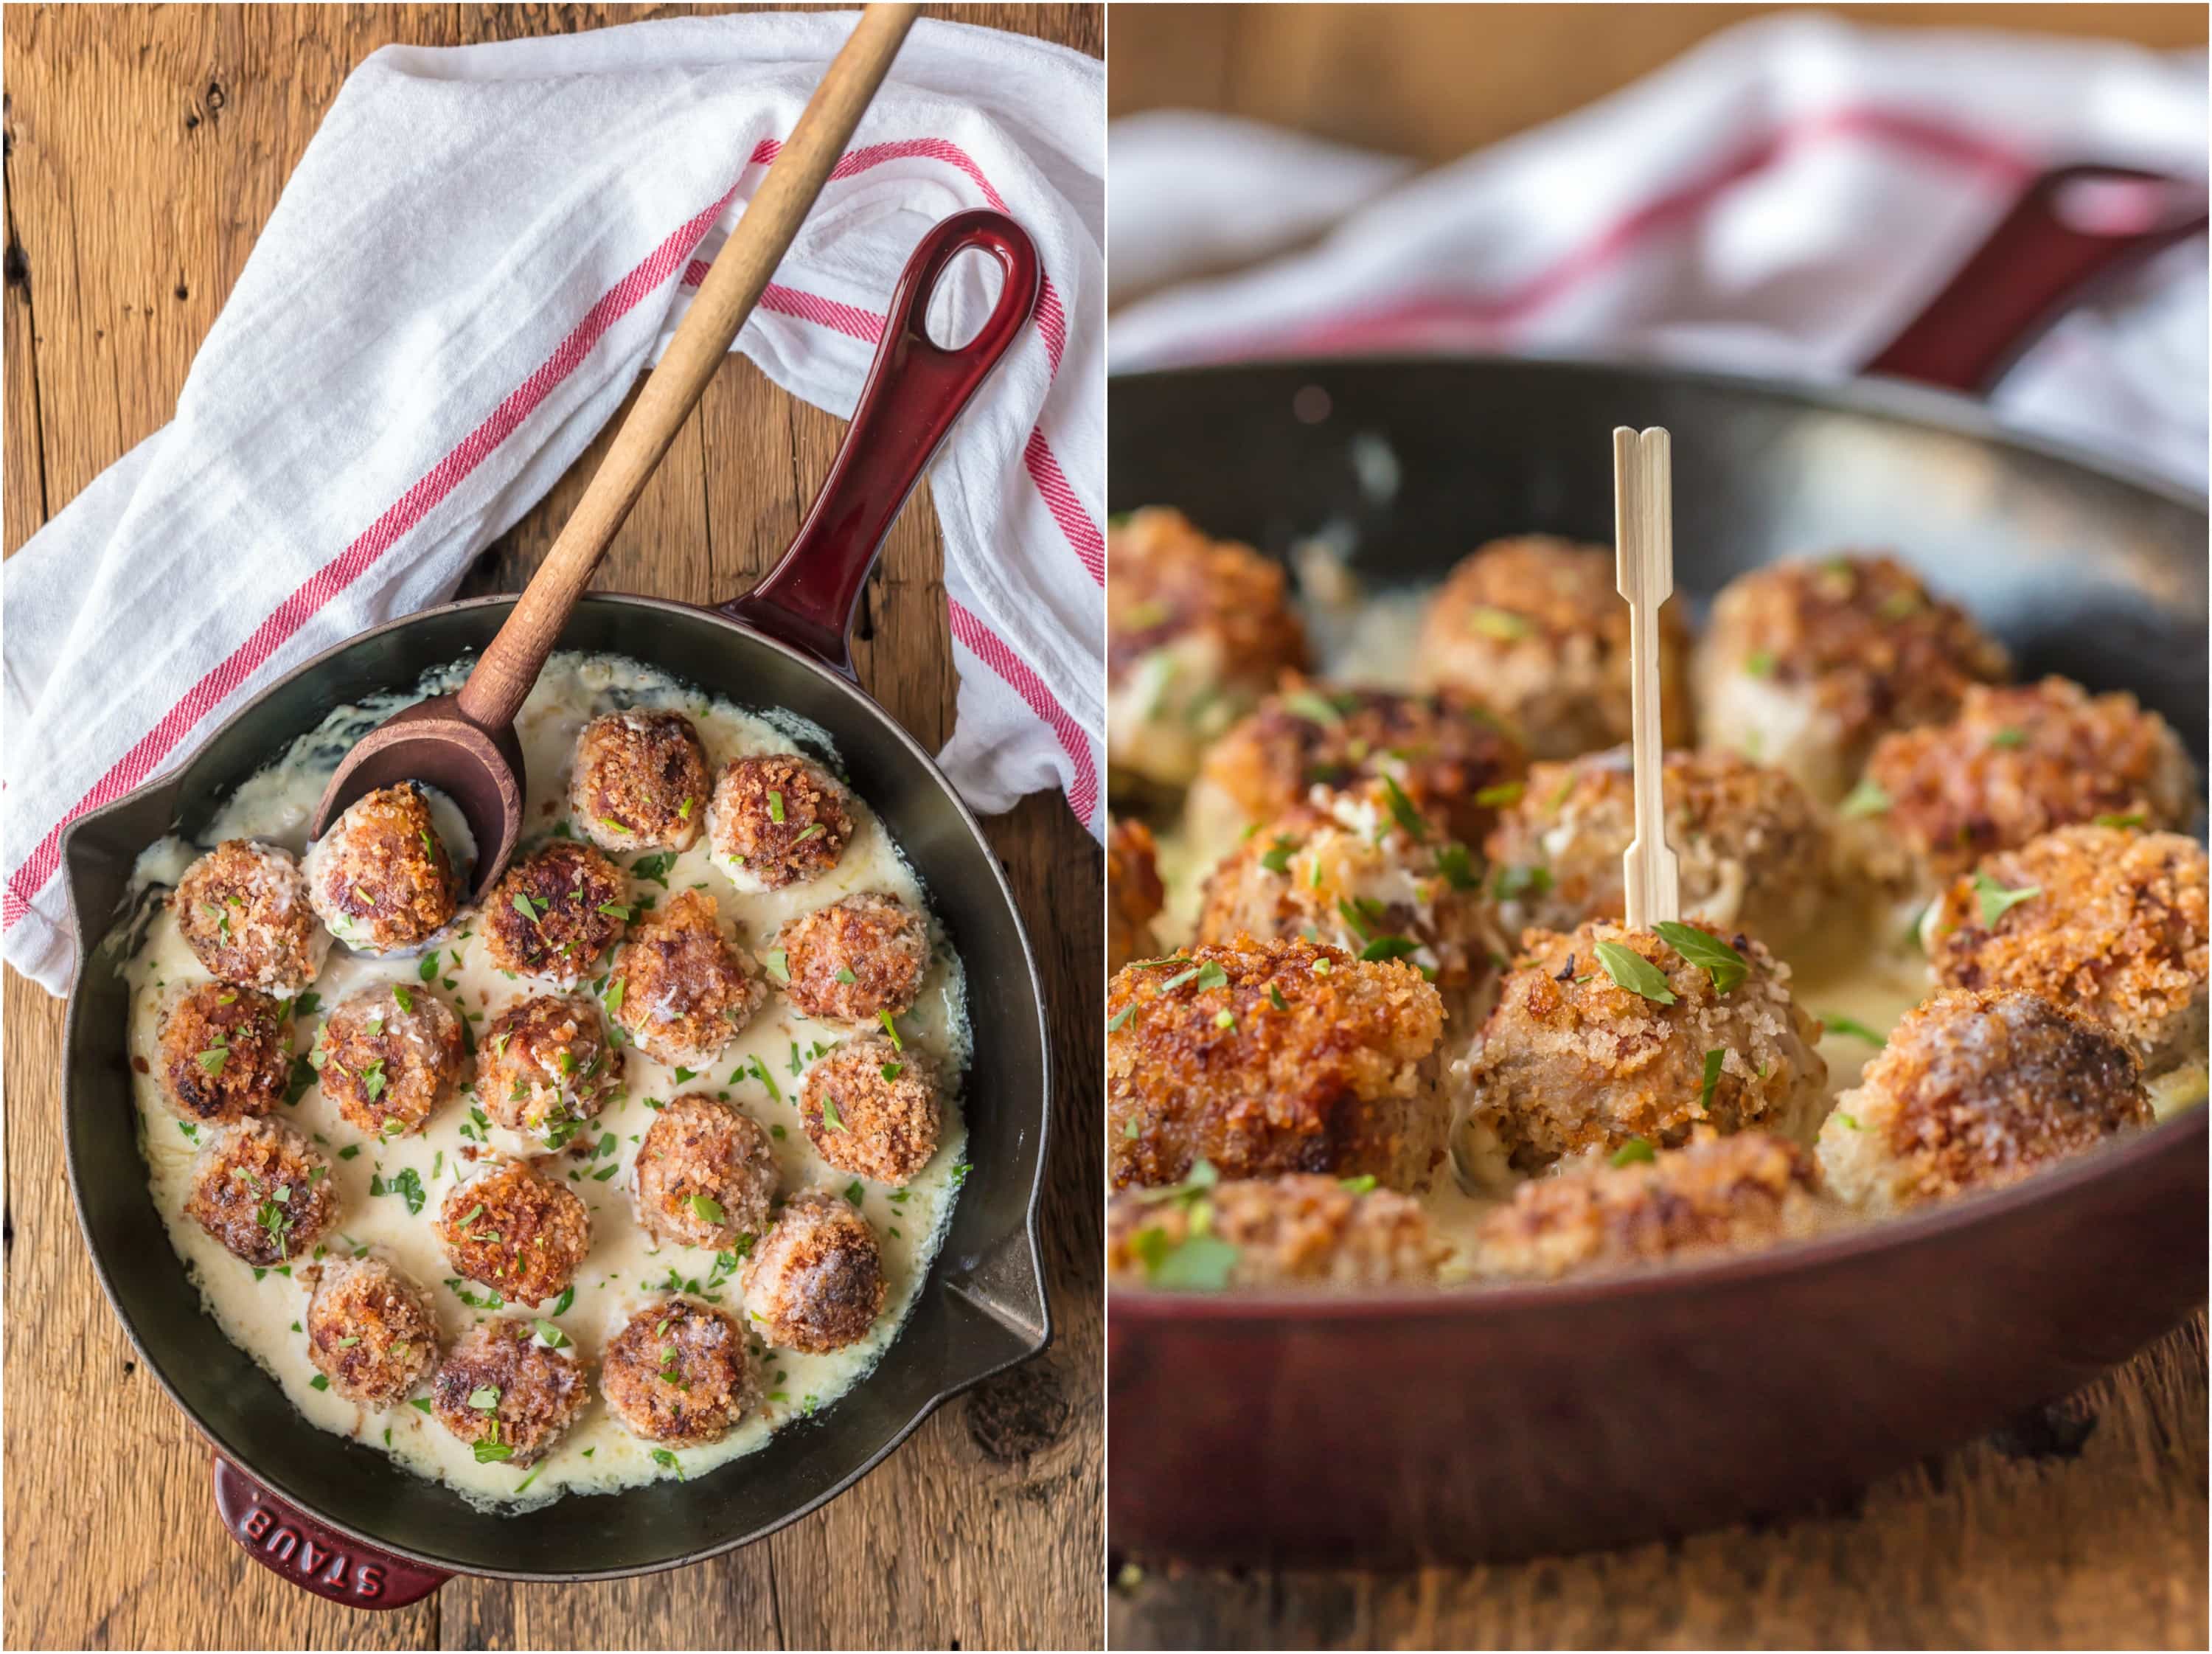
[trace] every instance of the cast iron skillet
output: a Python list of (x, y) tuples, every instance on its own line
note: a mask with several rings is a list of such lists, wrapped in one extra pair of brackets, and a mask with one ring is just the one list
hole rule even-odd
[[(905, 851), (964, 964), (978, 1048), (963, 1092), (973, 1170), (909, 1319), (875, 1372), (816, 1419), (785, 1426), (765, 1448), (699, 1478), (599, 1496), (572, 1496), (522, 1518), (487, 1515), (374, 1451), (309, 1425), (203, 1310), (152, 1203), (138, 1147), (125, 1043), (126, 881), (139, 851), (173, 828), (191, 838), (233, 789), (338, 705), (413, 685), (425, 670), (482, 648), (513, 606), (508, 596), (457, 603), (384, 625), (306, 664), (228, 720), (181, 773), (81, 819), (65, 837), (64, 859), (81, 948), (67, 1020), (65, 1109), (70, 1173), (85, 1239), (106, 1292), (144, 1363), (215, 1447), (218, 1507), (248, 1554), (318, 1595), (360, 1607), (401, 1607), (460, 1572), (538, 1581), (605, 1578), (674, 1567), (749, 1543), (815, 1508), (860, 1478), (950, 1396), (1043, 1349), (1051, 1332), (1035, 1231), (1048, 1116), (1049, 1073), (1039, 981), (1014, 899), (975, 820), (924, 751), (853, 681), (848, 629), (884, 533), (962, 409), (1030, 318), (1041, 278), (1033, 242), (1011, 219), (980, 210), (955, 216), (932, 229), (902, 273), (869, 379), (825, 487), (785, 559), (746, 597), (714, 610), (640, 597), (587, 595), (562, 635), (561, 648), (629, 655), (749, 708), (786, 708), (828, 730), (854, 783)], [(996, 259), (1005, 280), (993, 313), (973, 340), (948, 351), (923, 331), (929, 297), (945, 266), (971, 248)]]
[[(2087, 1381), (2172, 1326), (2206, 1296), (2207, 1116), (2203, 1110), (2005, 1193), (1817, 1243), (1680, 1272), (1504, 1289), (1332, 1298), (1115, 1292), (1109, 1326), (1109, 1539), (1119, 1548), (1217, 1560), (1354, 1564), (1500, 1558), (1611, 1546), (1804, 1506), (1978, 1433)], [(1532, 529), (1611, 542), (1611, 428), (1662, 424), (1673, 432), (1677, 582), (1698, 601), (1740, 571), (1785, 552), (1894, 546), (2004, 638), (2027, 678), (2049, 671), (2134, 691), (2172, 721), (2203, 766), (2207, 702), (2206, 507), (2200, 497), (2053, 446), (2008, 435), (1970, 401), (1887, 381), (1817, 387), (1595, 362), (1494, 359), (1301, 362), (1128, 375), (1112, 383), (1109, 473), (1115, 509), (1171, 502), (1212, 532), (1277, 550), (1332, 521), (1357, 530), (1356, 569), (1375, 582), (1436, 581), (1468, 546)], [(2110, 255), (2051, 218), (2058, 179), (2045, 180), (1880, 367), (1979, 388), (2060, 292)], [(1395, 493), (1364, 488), (1354, 442), (1380, 437), (1397, 463)]]

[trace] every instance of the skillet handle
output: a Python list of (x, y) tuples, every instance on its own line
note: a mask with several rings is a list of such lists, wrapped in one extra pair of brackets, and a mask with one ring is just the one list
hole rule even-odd
[(2015, 361), (2078, 301), (2084, 289), (2206, 228), (2205, 185), (2128, 167), (2087, 163), (2060, 168), (2035, 179), (2003, 219), (1924, 310), (1869, 363), (1865, 372), (1915, 380), (1978, 396), (1988, 393)]
[[(799, 648), (853, 680), (848, 638), (860, 597), (890, 527), (956, 421), (1030, 319), (1041, 291), (1041, 264), (1032, 240), (1012, 220), (995, 211), (975, 210), (949, 216), (926, 234), (899, 277), (877, 351), (845, 438), (810, 514), (781, 559), (750, 591), (720, 610), (762, 632)], [(952, 350), (933, 344), (926, 331), (926, 315), (938, 280), (957, 256), (975, 248), (997, 259), (1006, 279), (992, 313), (972, 340)]]
[(410, 1605), (440, 1589), (452, 1576), (347, 1539), (287, 1504), (221, 1455), (213, 1457), (216, 1505), (230, 1534), (252, 1558), (290, 1583), (324, 1599), (357, 1609), (387, 1610)]

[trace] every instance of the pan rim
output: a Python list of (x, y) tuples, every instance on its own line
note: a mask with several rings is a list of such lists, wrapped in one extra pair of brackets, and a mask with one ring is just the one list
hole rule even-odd
[[(296, 680), (368, 642), (444, 615), (515, 605), (519, 593), (505, 593), (454, 600), (398, 617), (355, 634), (304, 660), (237, 707), (198, 743), (194, 756), (173, 771), (78, 818), (63, 832), (60, 864), (74, 944), (76, 970), (65, 1005), (62, 1053), (64, 1152), (73, 1213), (89, 1261), (116, 1322), (168, 1400), (211, 1451), (298, 1511), (367, 1548), (453, 1576), (547, 1584), (617, 1579), (662, 1572), (705, 1561), (769, 1537), (841, 1496), (878, 1468), (948, 1401), (1049, 1348), (1056, 1331), (1038, 1227), (1052, 1142), (1053, 1058), (1049, 1023), (1033, 942), (1004, 870), (971, 810), (915, 738), (865, 690), (791, 644), (773, 638), (715, 607), (634, 593), (586, 592), (578, 607), (643, 606), (690, 620), (706, 619), (803, 667), (848, 697), (858, 715), (874, 718), (920, 764), (953, 811), (987, 867), (1019, 942), (1042, 1063), (1036, 1108), (1036, 1151), (1020, 1231), (1042, 1312), (1036, 1335), (1017, 1334), (1014, 1351), (933, 1391), (854, 1469), (803, 1504), (744, 1532), (656, 1560), (616, 1567), (536, 1569), (469, 1565), (401, 1542), (369, 1535), (258, 1462), (249, 1445), (221, 1440), (183, 1397), (119, 1301), (111, 1269), (85, 1218), (75, 1134), (68, 1127), (76, 1099), (69, 1054), (74, 1050), (91, 946), (77, 903), (72, 853), (78, 833), (151, 795), (179, 794), (198, 758), (240, 720)], [(210, 1336), (223, 1335), (210, 1322)]]

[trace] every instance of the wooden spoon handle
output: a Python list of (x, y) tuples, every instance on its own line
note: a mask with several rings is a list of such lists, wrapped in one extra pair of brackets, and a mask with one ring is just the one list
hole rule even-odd
[(1663, 753), (1657, 611), (1673, 592), (1671, 530), (1671, 459), (1669, 434), (1662, 427), (1640, 432), (1624, 427), (1615, 429), (1617, 589), (1631, 605), (1632, 705), (1635, 838), (1623, 857), (1626, 926), (1638, 931), (1680, 918), (1677, 857), (1667, 842), (1662, 793)]
[(489, 730), (511, 723), (609, 545), (759, 299), (841, 156), (915, 19), (916, 6), (901, 3), (871, 3), (831, 64), (722, 249), (574, 513), (458, 696), (459, 708), (473, 722)]

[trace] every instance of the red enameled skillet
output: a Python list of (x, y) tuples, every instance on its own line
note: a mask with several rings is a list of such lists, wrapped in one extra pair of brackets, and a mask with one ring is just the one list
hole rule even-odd
[[(1614, 1545), (1804, 1506), (1983, 1432), (2091, 1379), (2174, 1324), (2206, 1296), (2206, 1113), (2202, 1110), (2007, 1192), (1832, 1238), (1693, 1269), (1540, 1286), (1334, 1298), (1115, 1292), (1109, 1316), (1109, 1537), (1116, 1548), (1218, 1560), (1367, 1564), (1525, 1555)], [(1677, 581), (1695, 600), (1745, 569), (1788, 552), (1893, 545), (2005, 639), (2025, 676), (2059, 671), (2097, 688), (2130, 688), (2173, 723), (2203, 767), (2206, 730), (2206, 505), (2199, 496), (2002, 429), (1970, 399), (1893, 382), (1901, 377), (1980, 392), (2081, 285), (2126, 257), (2203, 231), (2203, 192), (2112, 168), (2075, 168), (2039, 181), (1931, 308), (1873, 364), (1886, 379), (1818, 387), (1617, 364), (1504, 358), (1279, 362), (1125, 376), (1112, 382), (1109, 477), (1115, 509), (1171, 502), (1212, 532), (1279, 551), (1325, 523), (1355, 530), (1354, 569), (1375, 584), (1433, 582), (1470, 545), (1533, 529), (1610, 542), (1612, 428), (1662, 424), (1673, 432)], [(2137, 191), (2146, 211), (2122, 234), (2069, 223), (2070, 191)], [(1398, 487), (1385, 499), (1364, 486), (1353, 451), (1381, 439), (1397, 461)]]
[[(1001, 214), (971, 210), (933, 227), (908, 264), (844, 444), (811, 513), (781, 562), (748, 594), (713, 610), (641, 597), (587, 595), (561, 637), (562, 648), (629, 655), (744, 707), (788, 709), (828, 730), (852, 781), (903, 849), (963, 962), (978, 1043), (963, 1091), (972, 1172), (912, 1314), (875, 1372), (813, 1420), (784, 1426), (767, 1447), (690, 1482), (662, 1481), (615, 1495), (570, 1497), (520, 1518), (489, 1515), (363, 1446), (310, 1426), (204, 1311), (148, 1195), (125, 1043), (129, 993), (120, 973), (136, 930), (125, 901), (133, 860), (171, 830), (192, 838), (234, 787), (337, 707), (415, 685), (425, 671), (481, 650), (514, 605), (507, 596), (456, 603), (383, 625), (304, 665), (229, 719), (182, 772), (79, 820), (64, 840), (64, 865), (81, 950), (65, 1035), (67, 1158), (82, 1232), (102, 1282), (142, 1359), (215, 1449), (217, 1507), (250, 1555), (318, 1595), (359, 1607), (401, 1607), (462, 1572), (535, 1581), (605, 1578), (675, 1567), (750, 1542), (825, 1502), (868, 1471), (947, 1397), (1044, 1348), (1050, 1327), (1035, 1231), (1048, 1114), (1049, 1072), (1039, 983), (1020, 916), (989, 844), (931, 757), (855, 684), (847, 642), (853, 615), (886, 532), (960, 413), (1031, 318), (1041, 270), (1030, 238)], [(948, 265), (971, 250), (996, 261), (1004, 279), (992, 313), (972, 340), (948, 350), (924, 331), (930, 297)]]

